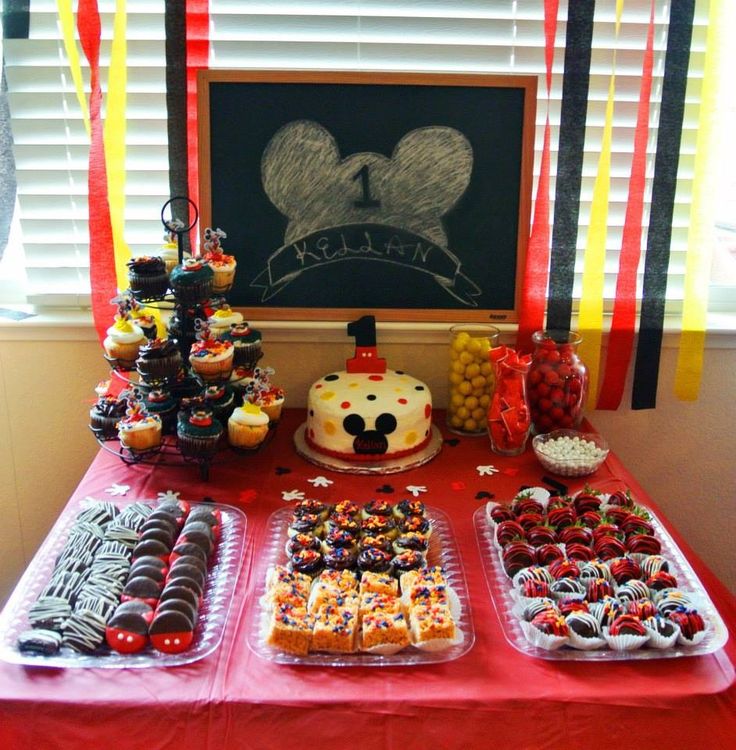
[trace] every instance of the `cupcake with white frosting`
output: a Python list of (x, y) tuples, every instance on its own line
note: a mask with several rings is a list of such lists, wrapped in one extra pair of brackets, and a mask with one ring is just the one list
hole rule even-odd
[(228, 435), (231, 446), (241, 448), (253, 449), (259, 446), (264, 440), (268, 433), (269, 417), (257, 405), (246, 402), (243, 406), (235, 409), (228, 420)]
[(122, 369), (135, 369), (135, 361), (138, 356), (140, 348), (147, 340), (141, 328), (127, 318), (116, 316), (115, 323), (106, 331), (107, 335), (103, 342), (103, 347), (109, 358), (115, 360), (115, 364)]

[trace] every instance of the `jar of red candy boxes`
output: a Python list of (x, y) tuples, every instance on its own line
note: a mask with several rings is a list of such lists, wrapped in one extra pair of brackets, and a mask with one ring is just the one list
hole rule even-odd
[(577, 354), (577, 349), (583, 338), (577, 332), (556, 330), (535, 331), (532, 338), (535, 348), (528, 376), (528, 393), (534, 432), (538, 434), (562, 428), (575, 428), (581, 423), (587, 391), (588, 379), (587, 368)]
[(527, 393), (526, 379), (531, 363), (531, 355), (520, 355), (514, 350), (503, 345), (491, 349), (489, 355), (495, 373), (495, 385), (488, 412), (488, 431), (492, 450), (500, 455), (515, 456), (523, 452), (531, 429), (531, 419)]

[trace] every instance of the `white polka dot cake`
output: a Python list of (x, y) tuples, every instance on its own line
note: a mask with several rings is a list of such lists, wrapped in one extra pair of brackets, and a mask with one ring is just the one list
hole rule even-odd
[(375, 343), (375, 318), (366, 316), (347, 326), (348, 334), (356, 337), (355, 356), (346, 362), (346, 369), (325, 375), (313, 384), (308, 392), (305, 441), (313, 451), (341, 460), (359, 462), (372, 462), (396, 459), (422, 450), (429, 443), (431, 435), (432, 398), (429, 386), (404, 372), (387, 369), (385, 360), (378, 358)]
[(335, 372), (321, 378), (311, 386), (308, 396), (308, 411), (305, 438), (310, 447), (321, 453), (345, 460), (366, 461), (396, 458), (418, 451), (428, 444), (431, 432), (432, 399), (428, 385), (400, 371), (388, 370), (382, 374)]

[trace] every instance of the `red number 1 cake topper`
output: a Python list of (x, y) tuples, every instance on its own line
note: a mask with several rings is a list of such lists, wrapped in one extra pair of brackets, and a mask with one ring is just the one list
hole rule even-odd
[(355, 352), (354, 357), (346, 361), (346, 372), (351, 373), (385, 373), (387, 368), (386, 360), (378, 357), (375, 328), (375, 316), (366, 315), (348, 324), (347, 329), (348, 335), (355, 338)]

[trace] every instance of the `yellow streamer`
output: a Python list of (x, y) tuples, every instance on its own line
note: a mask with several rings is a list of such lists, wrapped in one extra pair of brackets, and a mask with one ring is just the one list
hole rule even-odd
[[(717, 188), (716, 183), (717, 158), (720, 151), (716, 142), (714, 122), (720, 81), (719, 77), (721, 56), (724, 51), (722, 40), (724, 31), (733, 27), (733, 3), (723, 3), (719, 0), (711, 0), (709, 14), (694, 167), (688, 237), (681, 333), (674, 387), (675, 393), (680, 400), (692, 401), (697, 399), (701, 381), (706, 330), (707, 308), (715, 217), (713, 196)], [(731, 5), (731, 27), (725, 16), (725, 5)]]
[[(596, 407), (600, 365), (603, 318), (603, 303), (608, 212), (610, 185), (611, 148), (615, 85), (616, 49), (615, 45), (606, 107), (605, 122), (597, 173), (594, 186), (589, 228), (585, 251), (579, 318), (579, 328), (584, 340), (580, 346), (580, 356), (588, 367), (589, 377), (588, 407), (592, 409)], [(623, 0), (617, 0), (615, 33), (618, 38), (623, 8)]]
[(74, 13), (72, 7), (72, 0), (57, 0), (58, 14), (66, 53), (74, 86), (88, 136), (92, 135), (88, 105), (84, 90), (84, 86), (78, 50), (76, 45)]
[(124, 239), (126, 169), (125, 165), (127, 128), (126, 121), (127, 89), (127, 43), (126, 39), (127, 23), (126, 0), (116, 0), (106, 102), (106, 114), (104, 128), (104, 141), (108, 188), (108, 198), (110, 209), (117, 281), (120, 289), (128, 287), (127, 262), (130, 258), (130, 251)]

